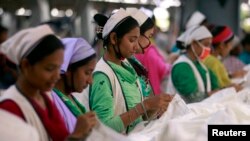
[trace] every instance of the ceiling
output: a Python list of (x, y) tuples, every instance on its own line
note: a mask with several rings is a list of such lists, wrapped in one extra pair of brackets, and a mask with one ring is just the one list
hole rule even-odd
[[(0, 8), (3, 8), (4, 11), (13, 12), (14, 12), (18, 9), (22, 7), (26, 8), (27, 9), (31, 9), (32, 7), (32, 5), (37, 5), (37, 0), (0, 0)], [(72, 8), (76, 6), (79, 0), (48, 0), (48, 2), (50, 6), (51, 9), (55, 7), (57, 7), (59, 9), (63, 9)]]
[(31, 7), (31, 3), (28, 1), (32, 1), (30, 0), (0, 0), (0, 7), (3, 8), (4, 11), (7, 11), (12, 12), (20, 8), (21, 7), (29, 8)]
[[(22, 7), (26, 9), (32, 9), (32, 5), (37, 5), (37, 1), (41, 1), (39, 0), (0, 0), (0, 8), (3, 8), (4, 11), (13, 12), (14, 12), (18, 9)], [(88, 1), (86, 0), (47, 0), (49, 4), (50, 5), (50, 9), (55, 8), (57, 8), (63, 10), (70, 8), (73, 8), (79, 6), (79, 2)], [(101, 1), (99, 0), (88, 0), (91, 1)], [(148, 2), (152, 2), (152, 0), (148, 0)], [(121, 3), (124, 0), (120, 0)]]

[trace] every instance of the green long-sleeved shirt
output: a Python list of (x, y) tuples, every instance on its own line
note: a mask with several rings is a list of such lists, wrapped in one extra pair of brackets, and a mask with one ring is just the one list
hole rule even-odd
[[(112, 89), (111, 84), (107, 75), (101, 72), (95, 72), (93, 76), (93, 82), (90, 88), (90, 108), (96, 112), (99, 119), (105, 124), (110, 127), (119, 132), (123, 132), (125, 129), (123, 122), (120, 116), (120, 115), (115, 116), (114, 114), (115, 108)], [(108, 62), (109, 64), (116, 74), (121, 85), (122, 90), (125, 97), (125, 100), (127, 103), (128, 110), (136, 106), (136, 104), (140, 103), (141, 101), (141, 95), (136, 83), (137, 76), (135, 71), (132, 67), (131, 65), (123, 63), (123, 67), (115, 64), (111, 62)], [(129, 131), (133, 129), (135, 125), (141, 121), (142, 121), (142, 118), (140, 117), (129, 126)]]
[[(202, 100), (208, 96), (207, 93), (203, 93), (198, 91), (198, 83), (194, 73), (190, 65), (184, 62), (183, 63), (179, 63), (173, 66), (171, 74), (173, 84), (178, 92), (179, 92), (187, 103), (197, 102)], [(205, 85), (206, 87), (206, 70), (204, 70), (198, 61), (194, 62), (193, 62), (195, 66), (200, 74)], [(212, 90), (216, 89), (218, 88), (218, 84), (216, 76), (208, 69), (209, 71), (211, 83), (211, 86)]]

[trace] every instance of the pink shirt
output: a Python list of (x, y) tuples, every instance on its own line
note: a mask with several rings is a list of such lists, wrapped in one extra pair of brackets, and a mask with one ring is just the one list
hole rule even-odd
[(144, 54), (136, 54), (135, 56), (144, 66), (148, 71), (149, 75), (149, 79), (155, 95), (157, 95), (161, 93), (162, 92), (161, 87), (161, 83), (166, 76), (169, 76), (171, 69), (172, 65), (165, 62), (164, 59), (153, 44), (151, 44), (149, 48), (146, 49)]

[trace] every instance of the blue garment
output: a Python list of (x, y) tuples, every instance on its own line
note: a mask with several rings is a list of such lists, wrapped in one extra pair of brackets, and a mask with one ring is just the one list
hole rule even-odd
[(239, 55), (239, 59), (246, 64), (250, 64), (250, 53), (244, 51)]
[(178, 49), (176, 44), (174, 44), (171, 49), (171, 52), (175, 53), (179, 51), (179, 47)]

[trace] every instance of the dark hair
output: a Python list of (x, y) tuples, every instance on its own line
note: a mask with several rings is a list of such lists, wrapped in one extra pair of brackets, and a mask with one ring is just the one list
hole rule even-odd
[(140, 30), (141, 35), (144, 35), (145, 32), (150, 29), (154, 27), (154, 23), (152, 19), (151, 18), (147, 18), (147, 20), (141, 25)]
[(8, 32), (8, 29), (5, 27), (1, 25), (0, 26), (0, 33), (4, 32)]
[(128, 60), (135, 70), (139, 77), (140, 75), (140, 77), (143, 76), (148, 79), (148, 70), (142, 65), (132, 58), (128, 58), (127, 60)]
[[(133, 18), (130, 16), (127, 17), (119, 22), (113, 29), (110, 33), (113, 32), (115, 32), (117, 36), (117, 38), (121, 38), (127, 33), (131, 30), (136, 27), (139, 27), (139, 25), (137, 21)], [(104, 26), (108, 20), (108, 18), (104, 15), (100, 14), (96, 14), (94, 17), (95, 24), (96, 22), (98, 26), (103, 27), (104, 27)], [(97, 32), (99, 33), (96, 33), (98, 38), (104, 40), (103, 46), (107, 46), (109, 43), (109, 36), (108, 34), (107, 38), (103, 39), (102, 36), (102, 32)]]
[(65, 91), (66, 93), (70, 93), (75, 91), (74, 84), (74, 76), (73, 78), (74, 73), (77, 69), (78, 68), (85, 65), (95, 58), (96, 58), (96, 53), (82, 60), (76, 62), (69, 65), (68, 70), (69, 70), (73, 73), (71, 73), (71, 78), (70, 82), (71, 84), (68, 83), (68, 77), (67, 79), (66, 74), (61, 74), (61, 78), (63, 79), (64, 83)]
[[(224, 30), (226, 30), (224, 29), (228, 27), (224, 26), (221, 26), (220, 25), (216, 26), (210, 27), (210, 32), (212, 33), (213, 37), (217, 36), (219, 34)], [(226, 44), (233, 40), (234, 36), (233, 34), (232, 36), (223, 42)], [(220, 43), (213, 43), (213, 47), (216, 48), (219, 44)]]
[(64, 46), (62, 42), (54, 35), (48, 35), (41, 39), (41, 40), (33, 50), (28, 54), (26, 58), (27, 58), (30, 64), (33, 65), (45, 58), (47, 56), (53, 53), (57, 50), (60, 49), (64, 49)]
[[(139, 25), (137, 21), (133, 18), (130, 16), (126, 17), (123, 21), (122, 19), (121, 23), (118, 23), (110, 33), (112, 32), (115, 32), (118, 39), (121, 39), (125, 34), (129, 32), (136, 27), (139, 27)], [(107, 46), (109, 43), (109, 38), (110, 34), (104, 39), (104, 41), (103, 46)]]
[(243, 46), (248, 45), (246, 44), (250, 44), (250, 34), (249, 33), (245, 35), (241, 42)]
[(87, 64), (88, 63), (92, 60), (96, 58), (96, 53), (95, 53), (90, 56), (82, 60), (76, 62), (69, 65), (69, 70), (75, 71), (76, 69)]
[(176, 46), (177, 48), (182, 50), (187, 48), (185, 46), (184, 43), (184, 42), (176, 40)]
[(96, 23), (98, 27), (97, 26), (98, 29), (96, 31), (96, 35), (98, 39), (102, 39), (102, 30), (104, 26), (108, 19), (109, 18), (104, 15), (100, 14), (95, 14), (93, 18), (94, 19), (94, 23)]

